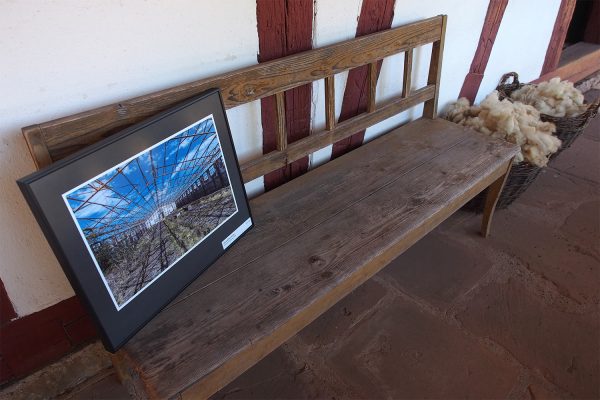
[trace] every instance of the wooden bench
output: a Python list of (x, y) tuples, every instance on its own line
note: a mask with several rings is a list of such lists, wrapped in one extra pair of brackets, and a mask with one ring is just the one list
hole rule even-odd
[[(245, 182), (254, 179), (420, 103), (425, 103), (422, 118), (396, 129), (367, 144), (251, 201), (256, 226), (115, 355), (113, 364), (132, 395), (139, 398), (207, 398), (263, 358), (411, 246), (478, 193), (489, 187), (481, 233), (488, 235), (493, 210), (517, 147), (434, 117), (436, 113), (446, 16), (438, 17), (258, 65), (50, 122), (23, 129), (37, 165), (44, 166), (113, 132), (212, 87), (221, 88), (227, 109), (270, 95), (277, 96), (279, 133), (277, 150), (242, 165)], [(326, 79), (326, 129), (294, 143), (286, 143), (283, 91), (320, 79)], [(368, 112), (337, 124), (334, 115), (334, 74), (365, 65), (369, 72)], [(379, 105), (375, 103), (377, 61), (400, 52), (406, 52), (402, 95)], [(427, 86), (411, 91), (411, 67), (414, 48), (433, 42)]]

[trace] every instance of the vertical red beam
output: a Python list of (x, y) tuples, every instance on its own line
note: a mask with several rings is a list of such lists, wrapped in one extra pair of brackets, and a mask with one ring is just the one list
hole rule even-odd
[[(313, 0), (257, 0), (257, 23), (259, 43), (259, 52), (258, 61), (263, 62), (311, 49), (312, 45), (313, 5)], [(288, 144), (310, 135), (312, 85), (308, 84), (285, 92), (285, 109)], [(275, 98), (273, 96), (261, 100), (261, 116), (263, 131), (263, 154), (276, 150), (277, 123)], [(308, 168), (308, 157), (304, 157), (281, 169), (265, 175), (264, 180), (266, 192), (306, 172)]]
[[(340, 122), (348, 119), (366, 111), (367, 107), (368, 91), (367, 76), (368, 78), (368, 65), (351, 70), (349, 73), (343, 99), (341, 112), (339, 120)], [(394, 13), (394, 8), (395, 0), (363, 0), (362, 4), (356, 32), (356, 37), (358, 37), (390, 28)], [(360, 146), (363, 141), (365, 131), (361, 131), (346, 139), (337, 142), (333, 145), (332, 154), (332, 159), (340, 156)], [(378, 78), (381, 66), (380, 61), (377, 70), (377, 76)]]
[(490, 0), (479, 40), (478, 46), (473, 59), (469, 72), (465, 78), (463, 85), (460, 92), (459, 97), (465, 97), (469, 99), (471, 103), (475, 100), (485, 72), (489, 59), (508, 1), (509, 0)]
[(91, 319), (77, 298), (74, 296), (35, 313), (3, 323), (0, 327), (0, 385), (27, 375), (44, 366), (75, 350), (83, 344), (97, 338), (98, 335)]
[(572, 18), (576, 3), (576, 0), (562, 0), (558, 12), (551, 37), (548, 46), (544, 62), (541, 73), (543, 75), (556, 69), (560, 58), (570, 22)]
[(0, 279), (0, 326), (4, 325), (8, 322), (17, 317), (17, 315), (8, 296), (3, 283)]

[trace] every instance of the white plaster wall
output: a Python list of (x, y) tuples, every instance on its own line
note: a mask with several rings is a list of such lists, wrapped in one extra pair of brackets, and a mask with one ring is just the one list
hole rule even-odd
[[(313, 22), (313, 48), (318, 48), (354, 38), (356, 34), (357, 20), (360, 14), (362, 0), (317, 0), (314, 5), (315, 16)], [(323, 80), (313, 82), (312, 132), (319, 132), (325, 128), (325, 88)], [(340, 115), (344, 91), (348, 75), (347, 71), (334, 76), (335, 90), (335, 108), (336, 122)], [(310, 158), (310, 167), (313, 168), (331, 159), (332, 145), (330, 145), (312, 154)]]
[[(0, 1), (0, 53), (2, 57), (0, 68), (0, 189), (0, 276), (19, 316), (38, 311), (73, 295), (72, 290), (15, 184), (15, 180), (33, 171), (34, 166), (20, 132), (20, 127), (45, 121), (244, 66), (257, 63), (256, 0), (222, 0), (218, 2), (189, 0), (112, 0), (90, 1), (68, 0), (31, 0), (9, 1)], [(255, 103), (230, 111), (229, 115), (236, 147), (242, 161), (261, 153), (260, 105)], [(251, 191), (262, 191), (262, 180), (250, 186)]]
[[(49, 306), (72, 295), (72, 290), (16, 187), (15, 180), (33, 171), (34, 167), (20, 132), (21, 127), (92, 108), (255, 63), (258, 50), (255, 0), (223, 0), (216, 2), (205, 0), (100, 0), (96, 1), (60, 0), (0, 1), (0, 53), (3, 57), (0, 73), (0, 167), (0, 276), (19, 315), (23, 316)], [(511, 70), (517, 70), (525, 81), (538, 77), (560, 0), (510, 0), (480, 91), (481, 96), (494, 88), (500, 75)], [(472, 0), (397, 0), (392, 27), (440, 14), (449, 14), (440, 92), (440, 110), (457, 97), (473, 58), (487, 9), (488, 1)], [(315, 0), (313, 47), (320, 47), (354, 37), (362, 0)], [(242, 162), (262, 153), (262, 129), (260, 119), (260, 101), (227, 111), (236, 148)], [(398, 55), (384, 61), (378, 85), (377, 101), (400, 95), (404, 56)], [(418, 106), (367, 130), (366, 141), (398, 125), (421, 116), (422, 106)], [(416, 51), (413, 69), (413, 88), (425, 86), (431, 45)], [(313, 87), (313, 131), (324, 128), (324, 82), (316, 82)], [(339, 116), (347, 74), (336, 75), (336, 115)], [(331, 150), (330, 146), (310, 156), (312, 167), (330, 159)], [(246, 185), (251, 196), (263, 192), (263, 180), (260, 178)], [(527, 41), (515, 42), (526, 35)], [(536, 23), (529, 23), (533, 14)]]
[[(462, 86), (465, 76), (469, 70), (477, 46), (489, 2), (477, 0), (413, 0), (409, 2), (397, 1), (392, 27), (398, 26), (442, 14), (448, 14), (446, 36), (439, 96), (439, 110), (443, 110), (448, 103), (455, 100)], [(377, 88), (377, 101), (401, 95), (403, 66), (404, 58), (402, 54), (384, 60)], [(413, 62), (412, 89), (417, 89), (426, 85), (431, 51), (431, 45), (426, 45), (414, 51)], [(368, 129), (365, 135), (366, 142), (393, 128), (409, 121), (420, 117), (422, 113), (422, 104), (374, 126)]]
[[(503, 74), (510, 71), (518, 71), (523, 82), (535, 79), (539, 76), (560, 3), (560, 0), (510, 0), (506, 9), (499, 29), (476, 101), (478, 102), (497, 86), (498, 81)], [(471, 64), (476, 49), (488, 6), (488, 1), (470, 0), (415, 0), (408, 2), (397, 2), (392, 26), (394, 27), (439, 14), (447, 14), (448, 18), (439, 97), (438, 111), (441, 116), (449, 104), (457, 98)], [(384, 60), (377, 90), (377, 102), (401, 94), (401, 83), (398, 79), (403, 71), (403, 55), (398, 55)], [(368, 129), (364, 141), (368, 141), (393, 128), (421, 116), (422, 104)], [(426, 85), (431, 49), (431, 45), (422, 47), (414, 54), (413, 69), (413, 89)]]
[(524, 83), (538, 78), (543, 65), (548, 45), (561, 1), (557, 0), (510, 0), (508, 4), (495, 41), (481, 86), (475, 101), (480, 101), (496, 87), (503, 74), (507, 72), (516, 71), (519, 75), (519, 79)]
[[(440, 110), (456, 98), (472, 60), (487, 10), (488, 2), (477, 0), (413, 0), (396, 2), (392, 28), (441, 14), (448, 14), (448, 20), (440, 92)], [(361, 0), (317, 0), (313, 40), (314, 47), (320, 47), (354, 37), (356, 30), (356, 24), (362, 2)], [(377, 102), (401, 95), (404, 55), (400, 54), (384, 60), (377, 86)], [(422, 104), (366, 130), (365, 141), (368, 141), (397, 126), (419, 117), (422, 111)], [(415, 50), (413, 62), (413, 90), (426, 85), (431, 49), (431, 44)], [(321, 130), (324, 126), (324, 91), (323, 84), (320, 80), (313, 85), (313, 130)], [(339, 116), (347, 73), (336, 75), (336, 116)], [(311, 167), (330, 160), (331, 146), (312, 154)]]

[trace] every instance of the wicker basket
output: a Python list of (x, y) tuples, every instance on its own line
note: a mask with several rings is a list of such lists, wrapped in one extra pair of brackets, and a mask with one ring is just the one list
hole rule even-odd
[[(496, 207), (498, 209), (502, 209), (506, 208), (516, 200), (532, 183), (541, 171), (540, 167), (534, 166), (526, 162), (522, 162), (512, 166), (503, 189), (498, 200)], [(481, 193), (470, 201), (465, 207), (466, 209), (477, 212), (483, 211), (487, 190)]]
[[(578, 115), (570, 117), (557, 117), (541, 113), (540, 119), (545, 122), (550, 122), (556, 124), (556, 131), (555, 135), (561, 140), (562, 144), (560, 149), (550, 157), (550, 161), (564, 150), (570, 147), (575, 140), (583, 131), (591, 119), (597, 115), (600, 104), (600, 100), (596, 100), (595, 102), (588, 104), (586, 111)], [(503, 75), (497, 88), (500, 99), (509, 98), (514, 91), (526, 85), (519, 82), (518, 75), (515, 71)], [(509, 83), (509, 78), (512, 81)]]

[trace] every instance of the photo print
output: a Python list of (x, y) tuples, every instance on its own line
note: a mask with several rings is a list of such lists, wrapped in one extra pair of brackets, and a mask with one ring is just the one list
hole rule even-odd
[(236, 213), (238, 209), (231, 187), (229, 175), (224, 161), (222, 148), (212, 114), (154, 145), (131, 158), (113, 167), (62, 195), (92, 258), (117, 309), (122, 308)]

